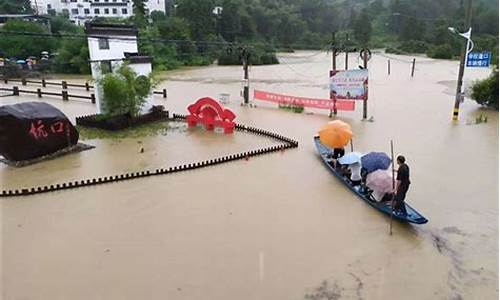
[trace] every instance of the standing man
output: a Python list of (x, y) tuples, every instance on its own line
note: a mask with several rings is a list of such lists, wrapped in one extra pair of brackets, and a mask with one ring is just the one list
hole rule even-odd
[(395, 203), (395, 209), (401, 211), (406, 214), (406, 211), (404, 201), (407, 192), (409, 188), (410, 182), (410, 173), (409, 166), (405, 162), (405, 158), (402, 154), (397, 157), (397, 163), (399, 166), (397, 173), (396, 194), (394, 199)]

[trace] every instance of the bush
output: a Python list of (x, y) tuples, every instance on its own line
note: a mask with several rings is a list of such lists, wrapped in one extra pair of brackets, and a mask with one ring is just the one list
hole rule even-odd
[(129, 67), (126, 65), (122, 65), (116, 73), (108, 73), (101, 79), (98, 82), (103, 92), (103, 110), (107, 116), (112, 116), (128, 114), (132, 116), (137, 116), (145, 102), (146, 98), (150, 93), (153, 86), (152, 78), (143, 75), (139, 76)]
[(499, 75), (498, 70), (495, 70), (488, 78), (480, 81), (476, 81), (472, 87), (472, 93), (471, 97), (479, 104), (485, 106), (493, 108), (497, 110), (499, 109), (499, 102), (498, 104), (499, 96)]
[(432, 46), (426, 53), (428, 57), (439, 59), (449, 59), (453, 58), (453, 52), (451, 46), (448, 44), (444, 44), (436, 46)]
[(385, 53), (400, 54), (405, 54), (402, 51), (397, 48), (391, 47), (389, 47), (385, 49)]
[(399, 49), (406, 53), (425, 53), (428, 49), (429, 47), (427, 43), (423, 41), (410, 40), (408, 41), (404, 41), (399, 47)]
[(301, 104), (297, 104), (293, 103), (291, 104), (285, 103), (287, 104), (281, 104), (281, 103), (278, 105), (279, 109), (282, 109), (287, 111), (291, 111), (295, 113), (302, 113), (304, 110), (304, 106)]

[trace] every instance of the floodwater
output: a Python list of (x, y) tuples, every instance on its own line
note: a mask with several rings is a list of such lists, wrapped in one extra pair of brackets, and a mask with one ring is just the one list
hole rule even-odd
[[(326, 112), (315, 111), (296, 115), (259, 102), (256, 107), (240, 107), (241, 67), (202, 67), (169, 72), (161, 86), (168, 89), (169, 100), (156, 99), (172, 112), (185, 113), (187, 105), (204, 96), (218, 98), (220, 93), (229, 93), (231, 101), (227, 106), (236, 113), (238, 122), (274, 131), (299, 141), (299, 148), (227, 164), (169, 175), (39, 195), (0, 200), (2, 234), (1, 261), (3, 299), (328, 299), (402, 299), (498, 299), (498, 113), (483, 109), (467, 98), (461, 107), (460, 122), (451, 122), (458, 63), (418, 57), (414, 78), (410, 77), (411, 56), (391, 56), (391, 75), (387, 74), (387, 57), (376, 53), (370, 62), (370, 91), (368, 113), (373, 122), (361, 121), (362, 107), (358, 105), (355, 112), (340, 112), (338, 118), (351, 124), (355, 133), (354, 148), (358, 151), (389, 151), (390, 139), (394, 141), (396, 154), (404, 154), (412, 170), (408, 202), (430, 220), (428, 224), (417, 226), (394, 223), (393, 236), (389, 235), (389, 219), (361, 201), (331, 176), (316, 154), (312, 139), (319, 127), (330, 120)], [(19, 169), (0, 165), (1, 189), (68, 181), (72, 178), (108, 175), (173, 165), (271, 145), (273, 140), (238, 132), (231, 136), (181, 128), (163, 135), (134, 139), (84, 141), (95, 149)], [(251, 67), (251, 88), (290, 95), (323, 98), (328, 97), (328, 72), (331, 62), (328, 53), (299, 52), (281, 56), (282, 65)], [(46, 99), (72, 117), (93, 112), (93, 105), (82, 102), (66, 102)], [(466, 70), (466, 81), (487, 77), (489, 70)], [(0, 97), (0, 104), (30, 100), (24, 97)], [(475, 118), (481, 114), (488, 116), (488, 123), (475, 124)], [(359, 62), (356, 55), (351, 55), (351, 68), (356, 68)], [(343, 66), (343, 57), (339, 55), (337, 65)], [(145, 154), (137, 153), (140, 147), (145, 147)]]

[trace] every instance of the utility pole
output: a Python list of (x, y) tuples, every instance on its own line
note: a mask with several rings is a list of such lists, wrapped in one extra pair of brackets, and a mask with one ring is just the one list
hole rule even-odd
[(344, 48), (345, 46), (345, 70), (348, 70), (348, 63), (349, 45), (348, 46), (349, 36), (347, 32), (346, 34), (346, 38)]
[[(336, 71), (336, 61), (337, 51), (335, 43), (335, 38), (336, 32), (332, 32), (331, 48), (332, 54), (332, 70), (330, 76), (333, 76)], [(330, 110), (329, 118), (330, 117), (332, 117), (332, 112), (335, 116), (337, 115), (336, 98), (332, 91), (330, 89), (330, 99), (334, 100), (333, 101), (333, 110)]]
[[(363, 66), (365, 70), (367, 70), (368, 62), (368, 54), (369, 54), (367, 49), (366, 48), (363, 52)], [(367, 118), (367, 101), (368, 95), (366, 95), (363, 100), (363, 119), (366, 120)]]
[[(461, 103), (463, 96), (464, 98), (463, 91), (463, 78), (465, 66), (466, 56), (468, 49), (470, 39), (470, 35), (468, 40), (466, 40), (461, 50), (460, 63), (457, 85), (455, 101), (453, 113), (453, 122), (458, 120), (460, 101)], [(469, 30), (469, 35), (471, 31), (472, 5), (472, 0), (467, 0), (467, 6), (465, 18), (465, 22), (466, 30)]]
[(244, 74), (244, 87), (243, 92), (244, 104), (249, 104), (249, 72), (248, 67), (249, 69), (249, 64), (250, 54), (246, 48), (240, 48), (240, 58), (242, 62), (243, 66)]

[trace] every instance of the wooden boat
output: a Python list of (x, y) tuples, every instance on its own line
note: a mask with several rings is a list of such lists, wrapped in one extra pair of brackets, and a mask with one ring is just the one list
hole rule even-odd
[(394, 219), (403, 222), (418, 224), (424, 224), (428, 222), (428, 220), (405, 202), (406, 214), (401, 211), (392, 211), (391, 207), (391, 201), (385, 202), (379, 202), (374, 199), (369, 192), (361, 192), (350, 184), (350, 180), (338, 172), (328, 159), (328, 155), (332, 153), (334, 150), (326, 146), (321, 143), (317, 135), (314, 140), (317, 149), (322, 159), (329, 171), (349, 188), (354, 193), (360, 198), (377, 210), (388, 215), (392, 214)]

